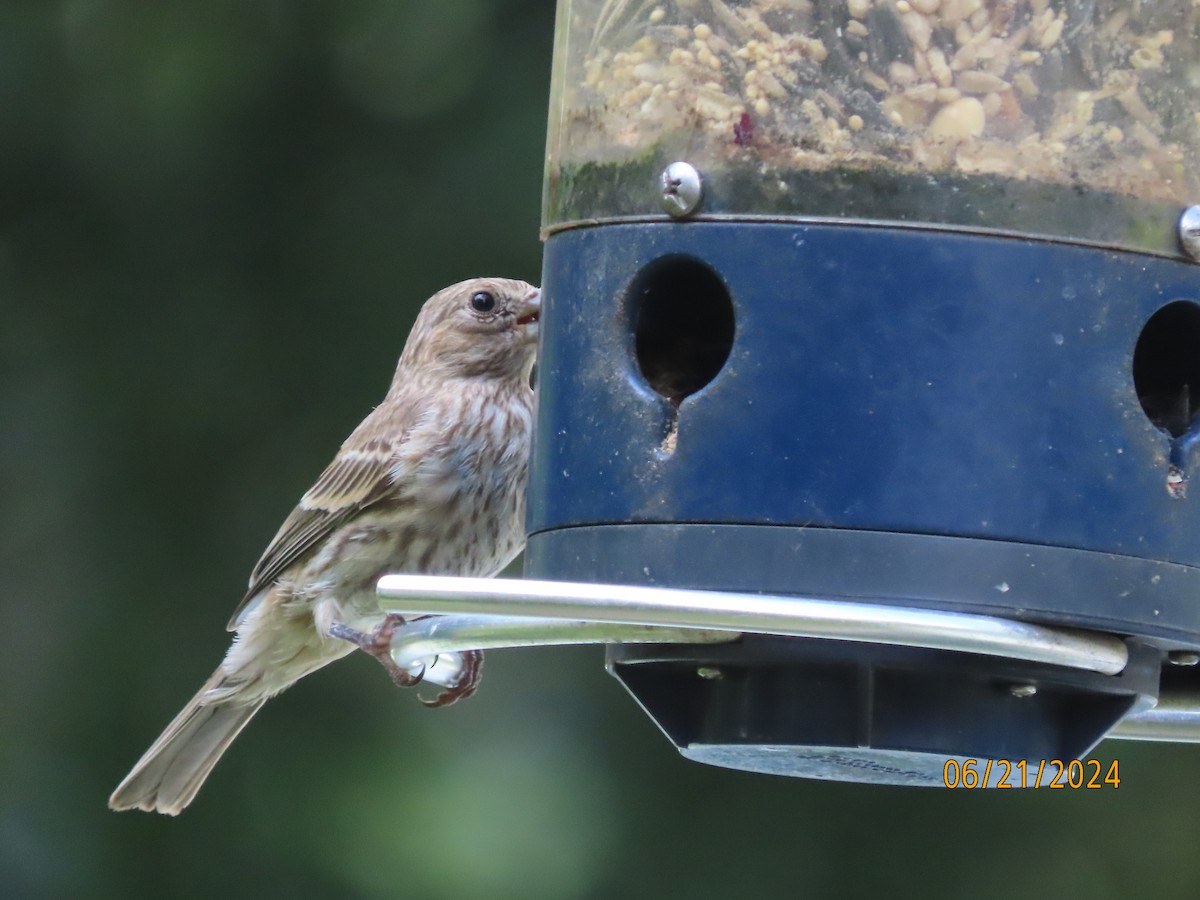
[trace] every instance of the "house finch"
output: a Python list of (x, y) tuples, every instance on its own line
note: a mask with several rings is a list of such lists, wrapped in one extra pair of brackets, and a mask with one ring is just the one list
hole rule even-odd
[[(228, 625), (237, 635), (219, 668), (132, 769), (110, 798), (109, 807), (178, 814), (192, 799), (223, 752), (265, 701), (306, 675), (360, 646), (384, 663), (399, 684), (413, 684), (421, 679), (397, 668), (387, 653), (392, 630), (404, 621), (381, 615), (374, 590), (379, 576), (391, 572), (493, 576), (524, 548), (523, 518), (534, 401), (529, 381), (536, 348), (540, 292), (525, 282), (484, 277), (455, 284), (430, 297), (419, 313), (384, 401), (357, 427), (284, 523), (252, 573), (249, 589)], [(471, 693), (477, 684), (480, 657), (468, 653), (460, 680), (428, 705), (444, 705)]]

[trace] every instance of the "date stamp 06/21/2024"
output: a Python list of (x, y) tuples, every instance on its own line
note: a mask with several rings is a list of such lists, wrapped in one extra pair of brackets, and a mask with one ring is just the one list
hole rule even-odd
[(1046, 760), (965, 759), (949, 758), (943, 768), (943, 785), (947, 788), (981, 788), (1002, 789), (1006, 788), (1087, 789), (1118, 788), (1120, 784), (1119, 761), (1114, 759), (1106, 763), (1096, 759)]

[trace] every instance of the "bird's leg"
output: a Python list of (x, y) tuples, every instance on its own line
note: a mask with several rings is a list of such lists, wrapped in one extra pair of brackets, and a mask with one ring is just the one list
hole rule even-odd
[(405, 625), (406, 621), (402, 615), (389, 612), (381, 624), (368, 633), (354, 629), (342, 623), (334, 623), (329, 630), (330, 636), (348, 641), (378, 661), (386, 670), (395, 684), (402, 687), (411, 687), (420, 683), (422, 679), (421, 672), (415, 675), (397, 665), (391, 655), (391, 642), (396, 629)]
[(469, 697), (475, 692), (481, 680), (481, 673), (483, 657), (483, 652), (479, 650), (461, 651), (462, 663), (462, 670), (458, 681), (452, 686), (441, 692), (432, 700), (418, 698), (423, 705), (432, 708), (442, 707), (451, 705), (459, 700)]

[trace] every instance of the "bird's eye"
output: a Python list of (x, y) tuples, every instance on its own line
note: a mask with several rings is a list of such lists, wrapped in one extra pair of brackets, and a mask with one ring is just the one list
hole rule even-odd
[(473, 294), (470, 300), (470, 304), (473, 309), (478, 312), (484, 313), (492, 311), (495, 307), (496, 303), (494, 296), (489, 292), (485, 291), (480, 291)]

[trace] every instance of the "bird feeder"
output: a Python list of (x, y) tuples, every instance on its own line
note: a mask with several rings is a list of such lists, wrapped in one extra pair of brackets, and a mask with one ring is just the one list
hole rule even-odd
[(1191, 5), (1109, 0), (559, 0), (544, 195), (544, 309), (525, 574), (539, 582), (459, 590), (459, 609), (585, 619), (610, 646), (607, 666), (687, 757), (736, 768), (844, 780), (941, 785), (947, 760), (1081, 759), (1104, 737), (1200, 738), (1200, 488), (1192, 492), (1200, 391), (1200, 68), (1198, 11)]

